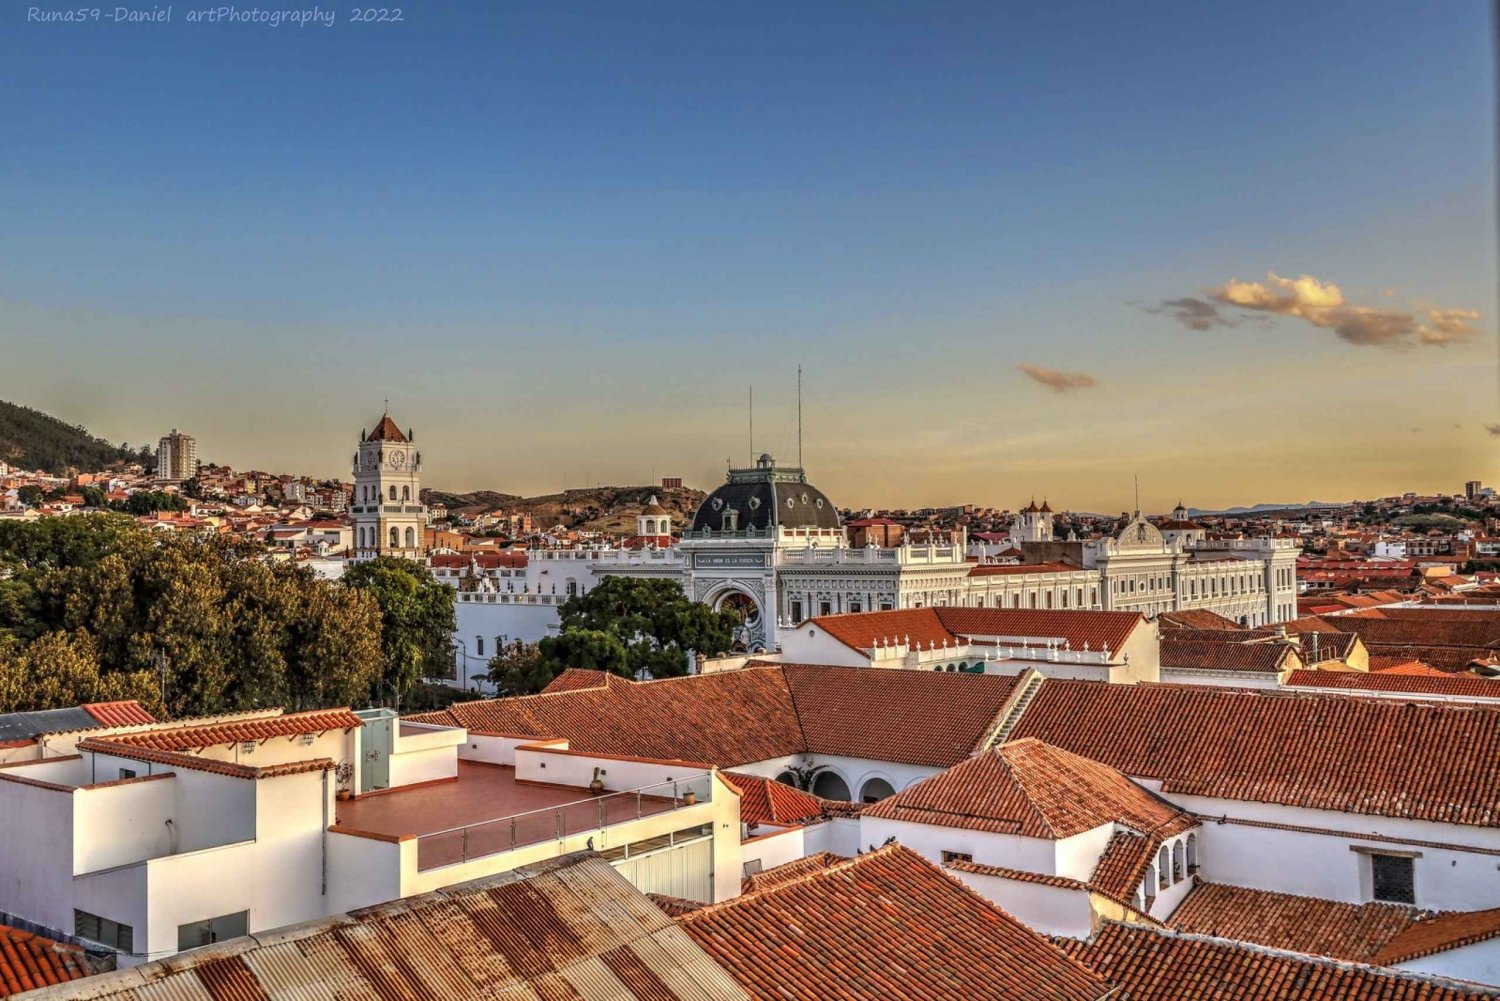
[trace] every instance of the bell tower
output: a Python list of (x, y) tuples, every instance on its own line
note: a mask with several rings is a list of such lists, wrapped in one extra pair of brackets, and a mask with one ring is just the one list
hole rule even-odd
[(386, 555), (420, 560), (425, 553), (424, 536), (426, 510), (420, 499), (420, 452), (415, 449), (413, 432), (403, 433), (387, 413), (367, 436), (362, 430), (358, 449), (353, 458), (354, 495), (350, 508), (353, 518), (355, 559), (366, 559)]

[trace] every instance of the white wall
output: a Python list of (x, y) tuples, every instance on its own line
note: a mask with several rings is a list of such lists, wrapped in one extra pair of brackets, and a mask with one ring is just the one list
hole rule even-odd
[(398, 740), (397, 752), (389, 758), (390, 773), (389, 777), (390, 787), (394, 788), (417, 783), (457, 777), (458, 757), (453, 746), (403, 751)]
[[(72, 933), (74, 823), (72, 790), (58, 790), (0, 780), (0, 869), (0, 912), (19, 916), (64, 933)], [(102, 915), (115, 920), (124, 920), (124, 916)], [(13, 769), (5, 769), (1, 774), (13, 774)]]
[(1082, 889), (1069, 889), (954, 870), (946, 870), (975, 891), (1035, 931), (1048, 935), (1060, 935), (1086, 940), (1092, 934), (1092, 910), (1089, 893)]
[(1500, 985), (1500, 938), (1486, 941), (1398, 964), (1396, 968), (1424, 974), (1489, 985)]
[(1089, 880), (1116, 829), (1116, 825), (1111, 821), (1088, 831), (1055, 842), (1055, 865), (1052, 871), (1056, 874), (1085, 882)]
[[(1500, 852), (1500, 830), (1311, 810), (1277, 805), (1181, 796), (1173, 798), (1183, 807), (1210, 818), (1220, 816), (1344, 832), (1332, 835), (1205, 821), (1200, 833), (1200, 875), (1211, 881), (1355, 903), (1369, 902), (1368, 857), (1350, 850), (1352, 846), (1422, 854), (1414, 863), (1416, 906), (1433, 910), (1472, 910), (1500, 906), (1500, 856), (1463, 850), (1466, 846)], [(1359, 834), (1363, 831), (1446, 846), (1402, 844)]]
[(76, 873), (86, 873), (169, 854), (174, 840), (172, 829), (175, 823), (176, 776), (169, 774), (160, 774), (154, 777), (78, 789), (73, 794), (75, 830), (73, 866)]
[(1012, 835), (891, 820), (863, 815), (860, 819), (860, 842), (862, 847), (882, 845), (892, 835), (898, 842), (937, 864), (941, 864), (944, 851), (970, 854), (975, 862), (1055, 876), (1056, 855), (1053, 841)]
[(738, 766), (733, 770), (774, 779), (790, 766), (803, 764), (810, 758), (815, 764), (825, 765), (848, 785), (852, 802), (859, 802), (862, 788), (872, 778), (884, 778), (897, 793), (924, 779), (940, 773), (946, 769), (833, 755), (805, 755), (797, 754)]
[(1218, 672), (1162, 667), (1161, 672), (1161, 682), (1240, 688), (1253, 688), (1274, 689), (1280, 687), (1279, 674), (1271, 673), (1267, 674), (1251, 672)]

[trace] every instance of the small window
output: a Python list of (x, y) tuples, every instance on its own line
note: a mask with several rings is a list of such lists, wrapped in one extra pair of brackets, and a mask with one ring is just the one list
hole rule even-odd
[(118, 777), (120, 780), (133, 779), (137, 777), (137, 772), (135, 769), (127, 768), (119, 768), (118, 773), (119, 771)]
[(743, 877), (749, 877), (763, 872), (763, 859), (756, 859), (748, 860), (743, 863)]
[(801, 600), (793, 600), (791, 603), (791, 618), (794, 624), (803, 621), (803, 604)]
[(87, 912), (74, 909), (75, 925), (74, 932), (76, 937), (100, 944), (126, 954), (133, 952), (133, 931), (131, 926), (118, 923)]
[(966, 862), (973, 862), (973, 853), (944, 850), (941, 853), (941, 859), (944, 864), (957, 861)]
[(862, 603), (858, 601), (851, 601), (849, 604), (849, 611), (852, 613), (858, 613), (862, 612)]
[(1414, 859), (1410, 857), (1379, 854), (1370, 854), (1373, 879), (1373, 896), (1376, 901), (1415, 905), (1414, 878)]
[(248, 911), (241, 912), (178, 926), (178, 950), (183, 951), (246, 935), (248, 931)]
[(820, 616), (827, 616), (831, 614), (831, 603), (826, 601), (819, 602)]

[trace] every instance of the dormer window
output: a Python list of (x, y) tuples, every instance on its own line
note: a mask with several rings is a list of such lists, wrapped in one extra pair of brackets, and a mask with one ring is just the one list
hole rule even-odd
[(730, 508), (723, 512), (722, 523), (722, 530), (728, 532), (737, 531), (738, 525), (738, 510)]

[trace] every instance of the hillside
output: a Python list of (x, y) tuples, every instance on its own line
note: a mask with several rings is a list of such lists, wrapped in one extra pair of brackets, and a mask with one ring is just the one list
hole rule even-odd
[(636, 529), (636, 516), (653, 495), (673, 516), (676, 530), (681, 531), (704, 498), (704, 492), (689, 488), (666, 489), (648, 486), (599, 486), (528, 498), (489, 491), (458, 493), (424, 489), (422, 496), (426, 503), (443, 503), (450, 511), (473, 514), (502, 509), (508, 512), (529, 513), (539, 527), (550, 527), (557, 524), (573, 529), (601, 530), (630, 535)]
[(31, 408), (0, 401), (0, 460), (25, 469), (34, 469), (57, 475), (65, 475), (69, 470), (82, 471), (102, 470), (117, 462), (140, 461), (142, 456), (97, 437), (81, 426), (70, 425), (57, 418)]

